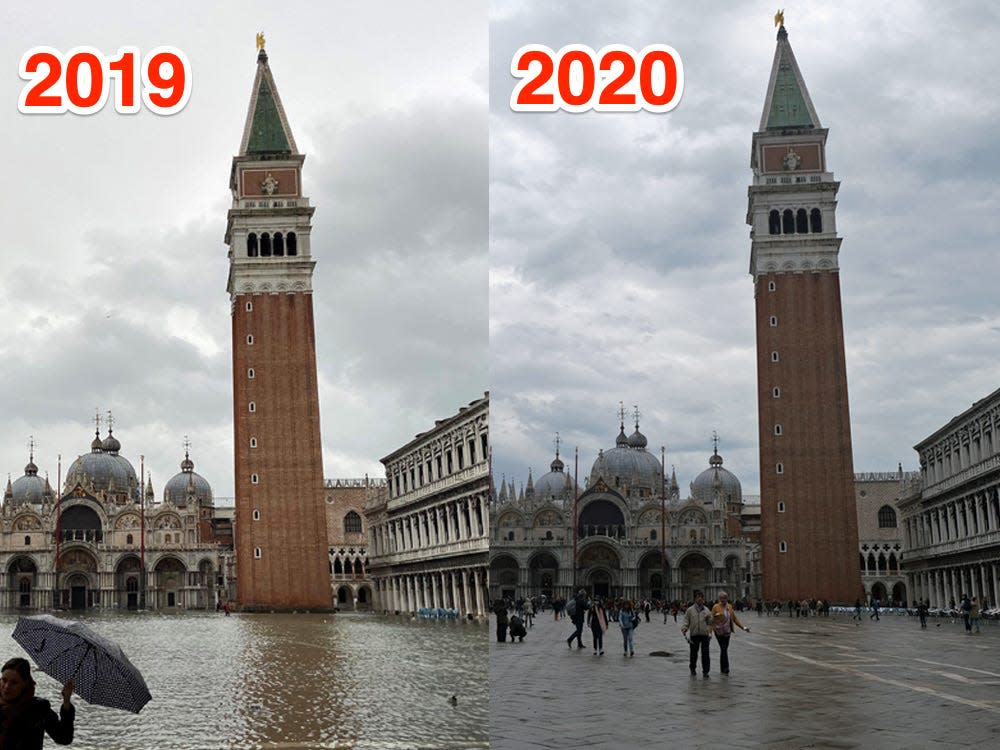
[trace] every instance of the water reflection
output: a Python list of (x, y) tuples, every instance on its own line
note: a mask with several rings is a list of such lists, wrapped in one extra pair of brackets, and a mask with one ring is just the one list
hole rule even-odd
[[(456, 621), (409, 621), (365, 615), (224, 615), (212, 613), (177, 615), (103, 613), (80, 616), (90, 627), (117, 641), (144, 675), (153, 698), (139, 716), (87, 704), (77, 698), (77, 735), (72, 747), (114, 750), (139, 747), (172, 748), (329, 748), (357, 750), (389, 748), (488, 748), (487, 625)], [(58, 704), (60, 686), (39, 671), (37, 695)], [(9, 635), (18, 617), (0, 614), (0, 626)], [(3, 659), (24, 653), (10, 638)], [(457, 694), (458, 704), (452, 707), (447, 698)]]

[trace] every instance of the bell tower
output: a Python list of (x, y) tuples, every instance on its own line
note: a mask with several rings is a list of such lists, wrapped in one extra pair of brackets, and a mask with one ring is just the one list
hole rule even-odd
[(753, 135), (751, 157), (753, 174), (747, 218), (751, 231), (750, 269), (755, 289), (761, 494), (761, 556), (764, 598), (785, 600), (817, 597), (850, 604), (862, 593), (838, 259), (841, 240), (836, 231), (836, 197), (839, 185), (827, 167), (825, 149), (828, 130), (822, 127), (791, 48), (782, 17), (759, 130)]
[(310, 244), (312, 209), (300, 186), (304, 155), (298, 153), (259, 34), (257, 67), (239, 153), (233, 159), (230, 182), (233, 199), (226, 232), (230, 263), (227, 289), (231, 301), (234, 410), (237, 580), (238, 604), (244, 610), (332, 610), (329, 572), (312, 296), (313, 261)]

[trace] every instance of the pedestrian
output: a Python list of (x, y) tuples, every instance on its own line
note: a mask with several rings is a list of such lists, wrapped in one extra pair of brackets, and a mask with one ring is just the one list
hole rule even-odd
[(970, 603), (970, 616), (971, 626), (974, 627), (974, 632), (979, 635), (980, 631), (980, 615), (981, 609), (976, 597), (973, 596)]
[(533, 621), (535, 613), (535, 604), (534, 599), (530, 599), (525, 602), (523, 615), (524, 617), (524, 621), (529, 628), (533, 626)]
[(852, 620), (858, 619), (859, 624), (861, 620), (862, 604), (860, 598), (856, 598), (854, 610), (854, 614), (852, 616)]
[(634, 632), (639, 623), (639, 617), (638, 613), (634, 611), (632, 601), (627, 599), (623, 603), (620, 611), (618, 620), (622, 631), (624, 646), (624, 655), (627, 657), (634, 657)]
[(740, 621), (736, 615), (733, 605), (728, 602), (728, 596), (726, 592), (720, 592), (717, 603), (712, 607), (712, 612), (715, 636), (720, 648), (720, 670), (722, 674), (729, 674), (728, 648), (734, 624), (746, 632), (750, 631), (749, 627), (745, 627)]
[(516, 614), (510, 618), (509, 626), (510, 638), (512, 643), (515, 642), (515, 638), (519, 638), (522, 643), (527, 632), (523, 620)]
[(877, 598), (873, 598), (871, 602), (871, 612), (869, 618), (880, 622), (879, 610), (880, 606), (880, 600)]
[(643, 604), (643, 610), (646, 622), (650, 622), (651, 603), (646, 599)]
[(31, 674), (29, 662), (22, 658), (12, 658), (3, 665), (0, 675), (0, 746), (6, 750), (41, 750), (46, 732), (58, 744), (67, 745), (72, 743), (74, 732), (75, 709), (70, 699), (73, 692), (73, 680), (67, 681), (62, 690), (63, 701), (58, 716), (52, 709), (49, 701), (35, 697), (35, 682)]
[(607, 616), (603, 604), (598, 598), (592, 606), (588, 614), (588, 623), (592, 631), (594, 651), (594, 656), (604, 655), (603, 642), (603, 636), (607, 629)]
[(756, 601), (756, 605), (755, 607), (758, 617), (762, 617), (763, 607), (763, 600), (759, 598)]
[(498, 643), (502, 643), (506, 642), (508, 623), (508, 615), (506, 603), (503, 599), (497, 599), (494, 604), (493, 611), (497, 618), (496, 631), (496, 638)]
[(579, 650), (585, 647), (582, 642), (582, 631), (587, 608), (587, 602), (586, 591), (581, 588), (577, 593), (573, 600), (567, 604), (567, 611), (574, 626), (574, 631), (567, 640), (568, 647), (572, 649), (572, 641), (576, 638)]
[(963, 593), (961, 596), (960, 605), (960, 609), (964, 623), (965, 629), (968, 634), (972, 633), (971, 615), (972, 605), (970, 600), (967, 595)]
[(917, 611), (921, 628), (926, 630), (927, 626), (927, 620), (929, 605), (922, 600), (918, 602)]
[(686, 610), (682, 627), (682, 632), (689, 641), (690, 647), (690, 671), (692, 676), (696, 675), (699, 650), (701, 654), (702, 673), (707, 679), (710, 669), (709, 645), (713, 626), (713, 617), (711, 609), (705, 606), (703, 593), (699, 591), (694, 591), (694, 603)]

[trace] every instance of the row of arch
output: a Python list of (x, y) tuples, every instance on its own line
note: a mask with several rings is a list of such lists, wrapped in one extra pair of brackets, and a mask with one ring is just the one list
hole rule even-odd
[(297, 256), (297, 238), (295, 232), (289, 232), (285, 235), (279, 232), (272, 234), (265, 232), (258, 235), (252, 232), (247, 235), (247, 257)]
[(807, 212), (806, 208), (800, 208), (795, 211), (791, 209), (777, 210), (771, 210), (769, 214), (769, 231), (770, 235), (818, 233), (822, 233), (822, 214), (818, 208), (814, 208)]
[(900, 574), (900, 559), (896, 556), (895, 552), (891, 553), (887, 558), (884, 553), (879, 553), (877, 557), (873, 552), (869, 552), (867, 556), (860, 554), (860, 567), (864, 575), (896, 574)]
[(336, 557), (331, 564), (331, 573), (336, 576), (346, 575), (347, 576), (363, 577), (365, 575), (364, 564), (361, 558), (357, 557), (353, 559), (343, 559)]

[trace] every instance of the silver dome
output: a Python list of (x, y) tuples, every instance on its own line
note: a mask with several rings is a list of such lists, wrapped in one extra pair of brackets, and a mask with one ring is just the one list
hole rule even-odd
[(538, 479), (534, 484), (534, 496), (540, 500), (549, 500), (553, 498), (560, 498), (567, 495), (572, 496), (574, 489), (573, 479), (564, 472), (564, 464), (557, 456), (550, 466), (550, 471)]
[(25, 474), (13, 482), (11, 486), (8, 501), (15, 506), (20, 506), (26, 504), (40, 504), (46, 500), (51, 500), (53, 494), (46, 480), (37, 475), (37, 466), (33, 463), (33, 459), (29, 459), (29, 463), (25, 466)]
[(213, 495), (209, 483), (201, 476), (194, 471), (194, 464), (185, 452), (185, 458), (181, 463), (181, 472), (175, 475), (165, 484), (163, 497), (165, 502), (171, 502), (180, 507), (187, 506), (189, 496), (193, 495), (198, 503), (202, 505), (213, 505)]
[[(78, 483), (95, 492), (110, 491), (113, 495), (126, 493), (131, 497), (138, 498), (138, 478), (132, 465), (127, 459), (116, 453), (105, 452), (99, 437), (95, 437), (90, 453), (79, 456), (68, 469), (63, 491), (69, 492)], [(116, 438), (114, 442), (120, 446)]]
[(642, 448), (624, 447), (619, 446), (599, 454), (592, 467), (590, 477), (590, 486), (594, 485), (601, 477), (610, 488), (625, 485), (632, 489), (648, 489), (656, 496), (661, 495), (661, 466), (656, 457)]
[(723, 460), (716, 450), (710, 458), (710, 467), (699, 474), (691, 484), (691, 496), (706, 503), (714, 501), (716, 490), (720, 493), (721, 498), (725, 501), (742, 503), (742, 490), (740, 481), (733, 473), (723, 467)]

